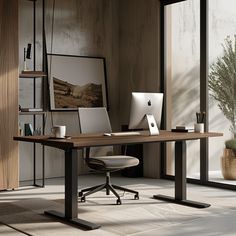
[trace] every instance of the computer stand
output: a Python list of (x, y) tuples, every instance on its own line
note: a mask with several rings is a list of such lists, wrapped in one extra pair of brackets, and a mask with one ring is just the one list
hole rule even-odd
[(159, 135), (159, 130), (157, 126), (156, 121), (153, 115), (149, 114), (146, 114), (146, 117), (148, 124), (150, 135)]

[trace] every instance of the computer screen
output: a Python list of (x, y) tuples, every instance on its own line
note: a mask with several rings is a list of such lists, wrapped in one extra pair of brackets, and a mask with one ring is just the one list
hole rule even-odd
[(149, 129), (151, 135), (152, 134), (159, 134), (159, 130), (161, 121), (162, 111), (163, 97), (163, 93), (148, 93), (136, 92), (132, 92), (131, 103), (130, 116), (129, 125), (129, 129)]

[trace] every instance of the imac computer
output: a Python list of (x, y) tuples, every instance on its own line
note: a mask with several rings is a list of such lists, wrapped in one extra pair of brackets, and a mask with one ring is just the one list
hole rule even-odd
[(161, 121), (162, 111), (163, 97), (163, 93), (148, 93), (134, 92), (132, 93), (131, 104), (130, 116), (129, 125), (129, 129), (148, 129), (150, 133), (150, 135), (158, 135)]

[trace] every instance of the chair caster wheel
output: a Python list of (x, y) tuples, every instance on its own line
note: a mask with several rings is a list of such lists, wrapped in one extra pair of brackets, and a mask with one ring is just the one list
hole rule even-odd
[(82, 197), (83, 196), (83, 192), (79, 192), (78, 195), (78, 197)]
[(117, 199), (116, 203), (117, 205), (121, 205), (121, 200), (119, 199)]
[(139, 200), (139, 194), (135, 194), (134, 198), (135, 200)]
[(81, 198), (81, 202), (86, 202), (86, 200), (84, 196), (82, 197)]

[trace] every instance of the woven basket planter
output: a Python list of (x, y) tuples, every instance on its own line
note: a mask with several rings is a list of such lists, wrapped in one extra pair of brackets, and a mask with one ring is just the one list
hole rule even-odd
[(221, 159), (222, 174), (223, 174), (224, 179), (229, 180), (236, 180), (236, 157), (232, 149), (224, 149), (223, 155)]

